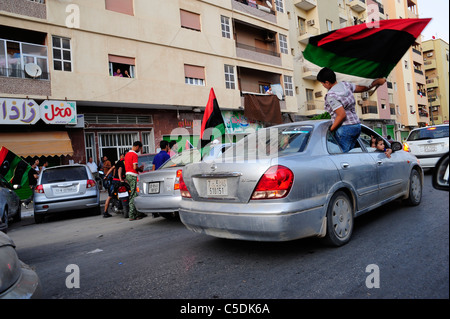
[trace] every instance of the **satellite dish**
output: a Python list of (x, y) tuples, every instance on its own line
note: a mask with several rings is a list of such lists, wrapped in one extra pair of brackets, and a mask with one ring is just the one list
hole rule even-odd
[(25, 71), (27, 75), (33, 78), (37, 78), (38, 77), (42, 74), (42, 70), (41, 69), (37, 64), (33, 63), (29, 63), (25, 65)]
[(267, 0), (266, 3), (269, 7), (269, 8), (273, 9), (271, 8), (273, 7), (271, 2)]

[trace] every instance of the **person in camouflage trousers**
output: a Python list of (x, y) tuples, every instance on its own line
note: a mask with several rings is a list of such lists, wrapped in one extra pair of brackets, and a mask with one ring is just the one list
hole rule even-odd
[(131, 190), (129, 201), (129, 221), (141, 219), (147, 215), (138, 213), (136, 209), (134, 204), (134, 200), (137, 195), (137, 179), (139, 172), (143, 172), (143, 165), (140, 167), (138, 167), (138, 157), (137, 153), (141, 152), (142, 148), (142, 144), (139, 140), (133, 143), (132, 150), (127, 153), (124, 160), (125, 162), (126, 180), (130, 186)]

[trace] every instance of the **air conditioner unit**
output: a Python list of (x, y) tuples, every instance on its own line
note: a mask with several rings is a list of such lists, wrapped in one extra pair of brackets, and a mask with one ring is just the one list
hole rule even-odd
[(427, 57), (432, 57), (433, 55), (433, 53), (427, 53)]
[(367, 92), (362, 92), (361, 95), (362, 99), (366, 100), (367, 99), (369, 98), (369, 93)]
[(402, 124), (396, 123), (396, 129), (398, 130), (402, 129)]
[(309, 26), (313, 26), (315, 23), (315, 21), (313, 20), (307, 20), (307, 25)]

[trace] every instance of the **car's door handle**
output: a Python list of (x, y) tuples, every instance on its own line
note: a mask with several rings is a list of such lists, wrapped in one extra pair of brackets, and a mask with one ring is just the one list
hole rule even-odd
[(345, 169), (349, 167), (349, 163), (343, 162), (345, 163), (341, 163), (341, 167)]
[(380, 160), (378, 161), (377, 162), (378, 165), (382, 165), (384, 163)]

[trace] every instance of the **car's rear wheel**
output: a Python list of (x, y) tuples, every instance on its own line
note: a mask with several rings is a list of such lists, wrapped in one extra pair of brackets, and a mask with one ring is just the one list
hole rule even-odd
[(338, 191), (333, 196), (330, 201), (327, 211), (327, 233), (324, 239), (326, 243), (335, 246), (341, 246), (348, 243), (352, 234), (354, 225), (354, 214), (352, 202), (346, 193), (342, 191)]
[(415, 168), (411, 172), (409, 182), (409, 195), (407, 199), (405, 201), (406, 204), (412, 206), (416, 206), (420, 204), (422, 196), (422, 182), (420, 174)]

